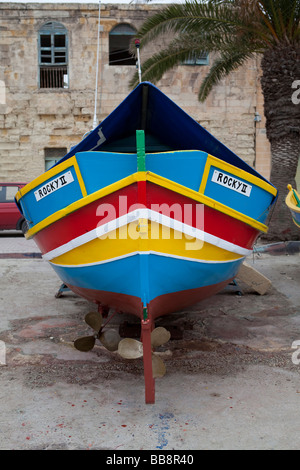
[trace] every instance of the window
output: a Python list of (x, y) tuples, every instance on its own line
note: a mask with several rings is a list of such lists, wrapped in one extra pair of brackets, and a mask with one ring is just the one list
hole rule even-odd
[(208, 65), (209, 63), (209, 58), (208, 54), (204, 52), (204, 53), (197, 55), (188, 59), (183, 62), (183, 65)]
[(4, 186), (0, 186), (0, 201), (1, 203), (8, 202), (14, 202), (14, 198), (19, 189), (19, 187), (17, 186), (8, 186), (2, 185)]
[(109, 34), (109, 65), (136, 65), (136, 58), (130, 53), (129, 49), (131, 40), (136, 36), (136, 30), (127, 24), (120, 24), (115, 27)]
[(63, 157), (67, 154), (67, 148), (46, 148), (44, 149), (45, 161), (45, 172), (49, 169)]
[(68, 88), (68, 37), (66, 28), (62, 24), (55, 22), (47, 22), (40, 28), (38, 35), (39, 59), (39, 88)]

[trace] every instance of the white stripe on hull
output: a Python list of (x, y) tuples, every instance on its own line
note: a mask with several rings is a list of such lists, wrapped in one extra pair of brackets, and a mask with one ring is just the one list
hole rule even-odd
[(96, 239), (132, 222), (134, 222), (140, 219), (146, 219), (153, 222), (156, 222), (162, 225), (197, 239), (203, 241), (230, 252), (238, 254), (242, 256), (247, 256), (253, 252), (251, 250), (244, 248), (189, 225), (159, 213), (150, 209), (136, 209), (136, 210), (122, 216), (98, 227), (84, 234), (77, 237), (63, 245), (48, 252), (43, 255), (43, 258), (48, 261), (62, 255), (91, 241)]

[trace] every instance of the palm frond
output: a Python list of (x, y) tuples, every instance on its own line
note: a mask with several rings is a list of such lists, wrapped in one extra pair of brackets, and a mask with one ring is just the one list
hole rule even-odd
[[(142, 70), (142, 74), (143, 80), (155, 83), (160, 79), (161, 79), (165, 72), (184, 62), (192, 57), (198, 56), (209, 51), (203, 46), (195, 46), (191, 48), (191, 44), (180, 44), (177, 40), (173, 42), (166, 48), (153, 55), (143, 63)], [(137, 71), (130, 82), (130, 87), (135, 87), (138, 83), (138, 76)]]
[[(247, 50), (252, 54), (255, 52), (260, 52), (264, 49), (265, 45), (264, 41), (256, 38), (250, 33), (245, 33), (238, 41), (234, 35), (227, 33), (221, 34), (217, 31), (202, 32), (199, 34), (193, 31), (187, 30), (174, 37), (168, 46), (152, 56), (142, 64), (142, 70), (143, 80), (147, 80), (156, 83), (163, 76), (165, 72), (178, 65), (182, 65), (187, 60), (198, 57), (204, 53), (220, 53), (227, 57), (235, 52), (239, 52), (242, 48)], [(130, 86), (135, 87), (138, 83), (138, 74), (136, 73), (130, 82)]]
[[(162, 78), (163, 74), (188, 58), (204, 51), (217, 53), (217, 58), (213, 63), (210, 70), (201, 87), (198, 98), (203, 101), (208, 95), (214, 85), (223, 78), (241, 65), (255, 53), (263, 53), (272, 49), (280, 50), (281, 45), (300, 45), (300, 0), (186, 0), (185, 4), (173, 4), (162, 9), (147, 20), (142, 26), (137, 34), (141, 41), (141, 48), (162, 34), (171, 39), (165, 48), (151, 57), (142, 64), (142, 71), (143, 79), (155, 82)], [(137, 73), (131, 82), (132, 86), (137, 84)]]
[(262, 21), (269, 30), (271, 31), (274, 38), (278, 44), (282, 41), (288, 43), (292, 42), (299, 31), (300, 7), (300, 0), (256, 0), (258, 5)]
[(244, 18), (240, 15), (240, 11), (233, 8), (231, 2), (226, 2), (210, 1), (206, 3), (196, 0), (190, 0), (183, 4), (170, 5), (148, 19), (142, 26), (136, 35), (141, 39), (141, 47), (143, 47), (149, 42), (158, 37), (158, 35), (171, 32), (178, 33), (187, 30), (201, 33), (201, 31), (212, 32), (219, 32), (219, 34), (235, 34), (239, 30), (247, 30), (256, 34), (267, 40), (268, 38), (266, 32), (262, 29), (258, 32), (257, 25), (253, 25), (253, 17), (251, 22), (246, 23)]
[(224, 78), (239, 67), (244, 64), (245, 61), (249, 59), (253, 56), (255, 52), (250, 50), (243, 50), (232, 53), (224, 53), (218, 58), (214, 62), (207, 75), (204, 79), (201, 85), (199, 90), (198, 97), (199, 101), (204, 102), (210, 93), (213, 87), (221, 81)]
[(294, 38), (295, 40), (295, 33), (299, 35), (300, 33), (300, 1), (296, 0), (292, 1), (291, 9), (291, 13), (287, 23), (287, 27), (288, 35)]

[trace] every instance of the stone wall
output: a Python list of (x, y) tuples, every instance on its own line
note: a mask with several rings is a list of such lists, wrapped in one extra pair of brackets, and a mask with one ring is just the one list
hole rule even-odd
[[(84, 134), (92, 128), (94, 109), (98, 22), (98, 4), (24, 4), (0, 3), (0, 181), (30, 181), (45, 170), (45, 149), (69, 148), (79, 142)], [(195, 119), (247, 162), (255, 166), (267, 178), (270, 171), (270, 151), (265, 133), (263, 115), (263, 103), (259, 82), (259, 62), (252, 60), (215, 87), (205, 104), (198, 103), (197, 94), (201, 80), (208, 70), (208, 66), (180, 66), (166, 74), (158, 84), (159, 88)], [(100, 121), (125, 98), (129, 91), (129, 82), (135, 70), (135, 66), (111, 66), (108, 62), (108, 43), (109, 31), (119, 23), (128, 23), (137, 28), (159, 7), (150, 4), (122, 5), (108, 5), (101, 6), (101, 27), (100, 60), (97, 117)], [(58, 21), (66, 27), (69, 37), (69, 89), (38, 89), (38, 30), (46, 21)], [(254, 118), (257, 110), (263, 120), (255, 125)], [(150, 48), (142, 52), (142, 59), (146, 60)]]

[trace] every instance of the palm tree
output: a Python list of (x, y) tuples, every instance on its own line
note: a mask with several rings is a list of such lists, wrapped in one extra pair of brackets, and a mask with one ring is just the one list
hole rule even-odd
[[(154, 54), (142, 64), (143, 79), (156, 83), (165, 72), (187, 60), (205, 53), (214, 53), (215, 58), (207, 75), (200, 86), (198, 97), (200, 101), (204, 101), (216, 83), (254, 56), (260, 55), (262, 72), (261, 82), (264, 102), (267, 136), (271, 144), (272, 166), (270, 179), (279, 191), (278, 201), (272, 217), (268, 238), (285, 240), (298, 238), (299, 234), (293, 226), (290, 215), (284, 203), (288, 183), (295, 185), (295, 177), (300, 154), (300, 105), (293, 97), (295, 85), (299, 84), (300, 76), (300, 0), (190, 0), (183, 4), (171, 4), (147, 19), (138, 32), (138, 36), (141, 41), (141, 48), (162, 34), (167, 34), (173, 38), (164, 49)], [(137, 74), (131, 82), (131, 86), (137, 85)]]

